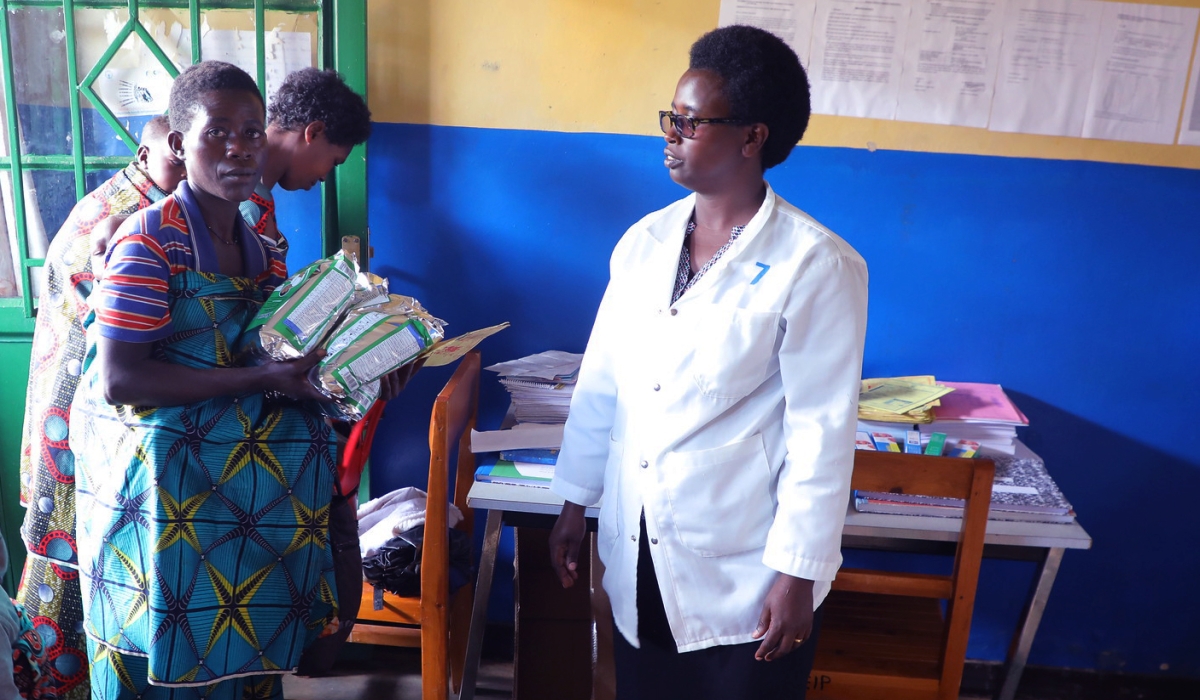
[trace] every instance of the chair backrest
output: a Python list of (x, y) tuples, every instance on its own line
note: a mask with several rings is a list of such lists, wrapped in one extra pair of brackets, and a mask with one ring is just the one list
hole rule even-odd
[(447, 518), (451, 460), (457, 452), (453, 498), (455, 505), (464, 513), (464, 520), (456, 527), (471, 534), (474, 530), (473, 512), (466, 506), (466, 497), (474, 477), (474, 458), (469, 448), (471, 430), (475, 425), (477, 411), (481, 353), (473, 351), (463, 357), (450, 379), (435, 399), (431, 415), (429, 436), (430, 458), (422, 565), (422, 584), (423, 598), (430, 592), (449, 592), (448, 562), (428, 560), (435, 555), (445, 556), (448, 548)]
[(839, 572), (833, 586), (834, 590), (943, 599), (948, 601), (941, 661), (941, 690), (949, 697), (956, 697), (961, 678), (983, 550), (994, 475), (994, 463), (987, 459), (966, 459), (875, 451), (856, 451), (852, 487), (858, 490), (964, 499), (966, 504), (951, 575), (938, 575), (845, 569)]

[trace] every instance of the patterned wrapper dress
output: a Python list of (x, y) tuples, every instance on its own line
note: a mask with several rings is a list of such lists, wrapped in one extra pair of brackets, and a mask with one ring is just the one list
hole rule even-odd
[(91, 233), (96, 224), (109, 216), (127, 216), (167, 196), (135, 162), (130, 164), (77, 203), (49, 246), (45, 267), (46, 275), (34, 333), (20, 463), (22, 505), (27, 509), (21, 532), (28, 554), (16, 601), (23, 607), (46, 646), (45, 672), (50, 693), (63, 700), (86, 700), (88, 696), (86, 652), (75, 545), (75, 463), (68, 445), (68, 426), (71, 404), (80, 376), (85, 349), (82, 321), (94, 280), (90, 262)]
[(186, 181), (173, 195), (142, 212), (119, 232), (108, 256), (104, 281), (93, 296), (84, 369), (71, 418), (71, 447), (77, 457), (78, 546), (93, 695), (98, 698), (205, 698), (280, 697), (279, 675), (295, 669), (302, 650), (336, 616), (336, 595), (328, 536), (328, 517), (334, 477), (335, 443), (323, 418), (300, 405), (255, 394), (225, 397), (174, 407), (109, 406), (94, 361), (97, 334), (127, 342), (153, 342), (155, 359), (200, 368), (236, 367), (240, 336), (266, 295), (287, 273), (272, 240), (243, 227), (239, 239), (248, 276), (233, 278), (216, 273), (215, 250)]

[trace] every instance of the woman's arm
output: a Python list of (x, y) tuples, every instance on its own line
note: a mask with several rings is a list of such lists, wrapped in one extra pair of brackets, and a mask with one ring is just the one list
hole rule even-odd
[(857, 400), (866, 322), (867, 270), (856, 256), (837, 256), (813, 265), (794, 285), (784, 313), (787, 324), (778, 357), (785, 398), (784, 430), (787, 452), (777, 487), (778, 506), (764, 555), (764, 564), (778, 572), (763, 606), (755, 637), (763, 639), (755, 658), (769, 661), (791, 652), (812, 632), (815, 581), (831, 581), (841, 562), (840, 544), (852, 463)]
[(96, 360), (106, 400), (113, 405), (170, 406), (186, 404), (223, 396), (236, 396), (274, 390), (295, 399), (326, 400), (307, 378), (308, 371), (325, 355), (320, 349), (296, 360), (267, 363), (257, 367), (201, 369), (159, 361), (151, 358), (153, 344), (121, 341), (100, 335), (98, 342)]

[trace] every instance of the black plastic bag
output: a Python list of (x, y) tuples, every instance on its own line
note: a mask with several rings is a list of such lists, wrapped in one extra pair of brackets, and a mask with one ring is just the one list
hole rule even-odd
[[(424, 525), (420, 525), (404, 532), (388, 541), (373, 555), (363, 560), (363, 573), (366, 580), (374, 586), (403, 597), (416, 597), (420, 595), (420, 578), (421, 550), (423, 545)], [(470, 534), (459, 530), (449, 529), (449, 579), (451, 593), (472, 580), (474, 573), (472, 563)]]

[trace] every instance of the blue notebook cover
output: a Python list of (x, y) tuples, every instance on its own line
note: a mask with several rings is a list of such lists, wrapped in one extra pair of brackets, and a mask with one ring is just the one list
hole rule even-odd
[(528, 476), (519, 472), (511, 461), (502, 460), (492, 465), (483, 465), (477, 468), (475, 475), (476, 481), (508, 485), (526, 486), (549, 489), (552, 479)]
[(528, 448), (524, 449), (506, 450), (500, 452), (500, 459), (515, 462), (523, 462), (550, 465), (556, 464), (559, 449), (555, 448)]

